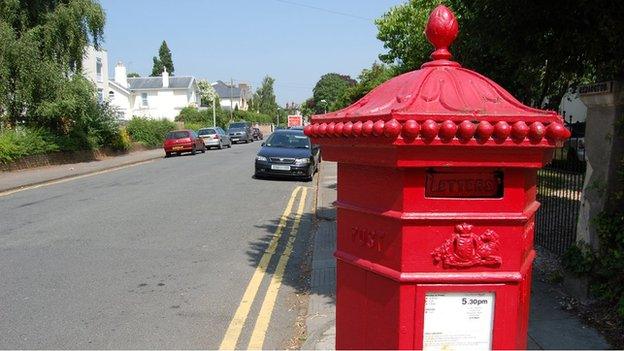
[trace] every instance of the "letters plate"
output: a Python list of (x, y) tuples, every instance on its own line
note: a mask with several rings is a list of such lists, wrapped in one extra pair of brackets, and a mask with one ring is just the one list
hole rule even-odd
[(423, 350), (491, 350), (494, 304), (495, 300), (494, 293), (465, 293), (443, 292), (426, 293), (425, 301), (423, 343)]
[(427, 173), (425, 191), (425, 197), (456, 198), (500, 198), (503, 194), (503, 179), (502, 172), (477, 172), (455, 173), (442, 173), (431, 171)]
[(271, 169), (274, 170), (290, 171), (290, 166), (286, 165), (271, 165)]

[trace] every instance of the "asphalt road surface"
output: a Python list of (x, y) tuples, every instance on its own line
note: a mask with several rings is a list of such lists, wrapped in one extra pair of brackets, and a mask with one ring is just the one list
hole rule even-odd
[(0, 197), (0, 349), (108, 349), (188, 349), (245, 348), (250, 347), (287, 348), (295, 334), (295, 323), (298, 311), (297, 294), (305, 285), (302, 271), (309, 242), (312, 206), (315, 194), (314, 182), (258, 180), (252, 178), (254, 156), (261, 143), (255, 142), (221, 150), (210, 150), (204, 154), (173, 157), (97, 175), (23, 191)]

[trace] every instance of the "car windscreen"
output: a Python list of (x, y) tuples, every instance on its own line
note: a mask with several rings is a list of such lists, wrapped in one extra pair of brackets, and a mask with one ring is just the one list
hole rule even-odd
[(167, 133), (166, 138), (167, 139), (178, 139), (187, 138), (189, 137), (189, 133), (185, 131), (174, 131), (176, 132), (171, 132)]
[(243, 129), (247, 127), (247, 124), (245, 123), (232, 123), (229, 125), (229, 129)]
[(268, 139), (265, 144), (266, 147), (296, 148), (303, 148), (310, 149), (310, 139), (306, 136), (302, 134), (294, 133), (273, 133)]
[(203, 135), (210, 135), (217, 134), (216, 130), (214, 129), (201, 129), (198, 131), (198, 135), (202, 136)]

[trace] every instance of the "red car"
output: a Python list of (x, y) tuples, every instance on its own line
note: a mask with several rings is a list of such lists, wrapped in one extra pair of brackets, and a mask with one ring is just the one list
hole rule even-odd
[(167, 133), (163, 146), (167, 158), (173, 153), (180, 154), (184, 152), (189, 152), (194, 155), (198, 150), (205, 154), (206, 148), (203, 139), (199, 137), (193, 130), (175, 130)]

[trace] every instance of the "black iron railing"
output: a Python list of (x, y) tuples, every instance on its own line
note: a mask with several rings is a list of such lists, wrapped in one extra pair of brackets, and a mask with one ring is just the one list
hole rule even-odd
[(538, 200), (542, 204), (536, 218), (535, 242), (558, 255), (563, 254), (576, 240), (577, 224), (586, 167), (584, 141), (584, 137), (572, 137), (563, 148), (556, 150), (553, 160), (548, 166), (538, 172)]

